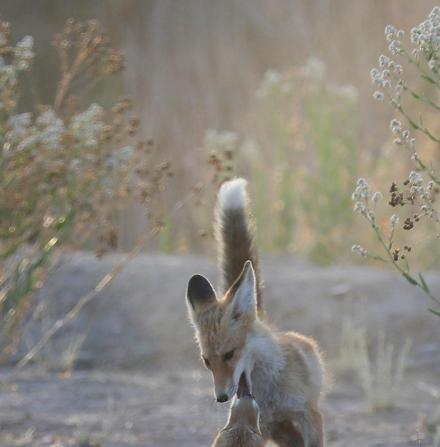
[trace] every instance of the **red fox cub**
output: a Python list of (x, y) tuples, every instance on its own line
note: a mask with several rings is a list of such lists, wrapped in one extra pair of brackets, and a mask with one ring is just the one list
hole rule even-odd
[[(266, 443), (263, 438), (260, 430), (259, 421), (259, 407), (249, 391), (246, 385), (240, 394), (240, 386), (236, 398), (231, 406), (228, 423), (218, 434), (211, 447), (264, 447)], [(244, 376), (242, 376), (241, 383), (244, 379)]]
[[(237, 393), (240, 379), (243, 374), (260, 410), (260, 428), (264, 441), (271, 440), (280, 446), (322, 447), (324, 443), (323, 425), (319, 405), (324, 382), (324, 369), (318, 347), (314, 340), (294, 332), (277, 332), (267, 325), (262, 316), (262, 297), (257, 255), (254, 245), (253, 230), (250, 221), (249, 200), (244, 179), (235, 179), (223, 184), (218, 193), (215, 226), (222, 276), (222, 286), (221, 295), (217, 295), (211, 283), (201, 275), (193, 275), (189, 281), (187, 291), (187, 301), (190, 318), (193, 324), (204, 364), (212, 372), (217, 402), (226, 402)], [(292, 290), (293, 299), (296, 292)]]

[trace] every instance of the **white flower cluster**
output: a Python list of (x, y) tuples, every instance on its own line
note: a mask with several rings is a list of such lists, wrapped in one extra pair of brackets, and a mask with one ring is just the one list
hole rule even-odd
[(352, 246), (352, 252), (355, 253), (356, 253), (363, 257), (367, 257), (368, 255), (368, 251), (360, 245), (358, 244), (356, 244)]
[[(354, 202), (354, 206), (353, 211), (363, 216), (375, 227), (375, 209), (377, 205), (383, 198), (383, 194), (379, 191), (372, 193), (368, 184), (364, 178), (359, 178), (357, 181), (355, 190), (352, 194), (352, 201)], [(370, 206), (370, 198), (371, 202), (372, 206)]]
[(24, 150), (32, 147), (39, 142), (39, 137), (38, 133), (33, 125), (32, 114), (30, 113), (19, 114), (10, 116), (7, 122), (8, 131), (6, 132), (3, 144), (4, 149), (10, 150), (15, 149), (18, 151)]
[(6, 141), (10, 141), (14, 142), (17, 140), (22, 139), (28, 132), (30, 126), (31, 128), (32, 121), (32, 117), (31, 113), (23, 113), (19, 114), (13, 115), (8, 119), (7, 126), (10, 130), (6, 133), (5, 138)]
[[(17, 151), (34, 148), (38, 145), (51, 150), (58, 150), (62, 149), (63, 137), (66, 133), (71, 133), (75, 139), (76, 143), (80, 148), (93, 149), (97, 148), (101, 134), (105, 127), (105, 123), (102, 121), (103, 111), (101, 107), (93, 103), (87, 110), (74, 116), (71, 120), (70, 124), (67, 129), (62, 119), (58, 117), (53, 109), (46, 109), (33, 120), (32, 113), (23, 113), (10, 116), (7, 122), (7, 131), (4, 136), (3, 143), (3, 148), (7, 150), (17, 149)], [(127, 147), (119, 151), (118, 156), (121, 160), (129, 158), (129, 152), (133, 150)]]
[(396, 214), (392, 214), (394, 215), (391, 215), (390, 219), (390, 223), (393, 228), (398, 224), (400, 219), (398, 215)]
[(440, 7), (436, 6), (432, 10), (427, 19), (411, 30), (411, 42), (417, 46), (413, 52), (413, 56), (418, 57), (421, 52), (428, 60), (429, 67), (433, 70), (437, 70), (439, 60), (440, 42)]
[(369, 186), (365, 179), (363, 178), (359, 178), (356, 183), (356, 187), (352, 195), (352, 200), (355, 201), (363, 200), (363, 201), (368, 199), (370, 194), (369, 190)]
[[(387, 90), (390, 95), (400, 99), (400, 95), (403, 89), (402, 81), (399, 79), (397, 82), (393, 93), (391, 89), (392, 85), (392, 80), (398, 78), (403, 73), (403, 69), (401, 65), (396, 63), (388, 57), (382, 54), (379, 58), (379, 68), (373, 68), (370, 72), (370, 77), (373, 84), (377, 87)], [(380, 91), (375, 91), (372, 96), (378, 100), (384, 100), (384, 94)]]
[(205, 147), (213, 151), (231, 151), (235, 150), (238, 142), (238, 136), (235, 132), (227, 131), (219, 131), (214, 129), (210, 129), (206, 132), (204, 141)]
[(74, 116), (70, 123), (69, 129), (77, 140), (79, 146), (91, 149), (96, 149), (98, 146), (100, 137), (105, 128), (105, 125), (103, 121), (103, 108), (95, 103), (90, 105), (87, 110)]
[(408, 181), (409, 191), (412, 196), (414, 201), (418, 203), (420, 208), (421, 214), (434, 219), (438, 222), (439, 220), (439, 214), (433, 206), (435, 197), (434, 196), (435, 183), (431, 180), (425, 185), (423, 177), (419, 172), (415, 171), (411, 171), (408, 177)]
[(57, 117), (55, 113), (52, 109), (48, 109), (41, 114), (36, 120), (36, 127), (38, 130), (40, 142), (52, 150), (56, 150), (60, 148), (61, 144), (61, 140), (63, 135), (65, 131), (65, 127), (63, 121)]
[(388, 49), (392, 55), (397, 55), (403, 52), (402, 40), (404, 36), (404, 31), (398, 29), (391, 25), (387, 25), (385, 28), (385, 33), (386, 39), (389, 43)]
[(408, 178), (411, 188), (416, 188), (410, 191), (412, 193), (421, 193), (421, 189), (419, 188), (423, 188), (423, 179), (422, 175), (418, 172), (415, 171), (411, 171)]
[[(374, 212), (369, 207), (369, 200), (371, 196), (369, 186), (364, 178), (359, 178), (357, 181), (356, 187), (352, 195), (352, 199), (355, 203), (353, 208), (354, 212), (361, 214), (371, 222), (375, 221), (374, 220)], [(376, 193), (372, 195), (375, 196), (374, 201), (375, 205), (381, 198), (380, 193)]]
[(61, 140), (63, 134), (65, 130), (63, 121), (56, 116), (53, 110), (49, 109), (38, 116), (33, 124), (32, 113), (24, 113), (10, 116), (7, 122), (8, 130), (5, 135), (4, 143), (4, 147), (10, 149), (15, 148), (19, 151), (34, 147), (39, 143), (53, 150), (60, 148)]
[(415, 138), (412, 137), (410, 131), (407, 129), (404, 130), (401, 122), (396, 119), (392, 119), (390, 123), (390, 128), (392, 132), (396, 137), (393, 142), (398, 145), (406, 145), (412, 152), (415, 148)]
[(17, 68), (18, 71), (23, 71), (29, 69), (32, 63), (34, 56), (33, 48), (34, 40), (32, 36), (26, 36), (19, 42), (18, 42), (14, 49), (14, 64)]
[(280, 73), (276, 70), (270, 68), (264, 75), (260, 85), (257, 90), (257, 97), (263, 99), (269, 97), (275, 93), (280, 93), (284, 95), (288, 94), (292, 91), (292, 87), (291, 83), (284, 79)]
[[(411, 30), (411, 42), (415, 47), (411, 52), (413, 59), (419, 60), (420, 55), (424, 56), (430, 69), (437, 74), (440, 63), (440, 6), (435, 6), (426, 20)], [(370, 73), (373, 84), (378, 87), (386, 90), (395, 106), (400, 105), (400, 97), (403, 90), (407, 88), (401, 76), (403, 71), (402, 66), (394, 61), (388, 56), (382, 55), (379, 58), (379, 68), (373, 68)], [(406, 54), (402, 41), (405, 32), (391, 25), (386, 25), (385, 30), (386, 40), (389, 42), (388, 47), (389, 52), (395, 56)], [(383, 91), (378, 90), (373, 93), (373, 97), (378, 100), (383, 100), (385, 96)], [(394, 92), (391, 91), (392, 84), (394, 84)]]

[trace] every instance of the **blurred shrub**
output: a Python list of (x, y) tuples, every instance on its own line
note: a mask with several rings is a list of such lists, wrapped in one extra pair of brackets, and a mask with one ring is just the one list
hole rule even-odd
[(406, 366), (407, 355), (411, 345), (408, 339), (400, 350), (401, 351), (395, 352), (395, 346), (385, 340), (385, 334), (381, 333), (377, 345), (377, 351), (374, 358), (370, 356), (367, 348), (366, 341), (361, 345), (357, 360), (354, 366), (358, 375), (369, 407), (371, 411), (385, 410), (393, 407), (396, 401), (396, 396), (400, 394)]
[(97, 22), (79, 23), (69, 19), (61, 34), (54, 36), (53, 43), (59, 57), (60, 80), (54, 91), (54, 100), (52, 105), (33, 104), (31, 111), (19, 111), (24, 76), (32, 77), (31, 69), (34, 56), (32, 37), (26, 36), (14, 46), (9, 26), (5, 21), (0, 23), (0, 255), (2, 261), (0, 273), (0, 352), (11, 350), (11, 337), (23, 313), (29, 306), (31, 293), (36, 287), (40, 287), (50, 265), (48, 261), (55, 247), (61, 246), (94, 248), (99, 255), (118, 246), (117, 215), (127, 204), (134, 201), (144, 204), (152, 227), (161, 225), (158, 212), (160, 196), (166, 176), (171, 175), (169, 163), (154, 164), (152, 144), (137, 139), (138, 119), (132, 114), (132, 101), (127, 98), (119, 100), (109, 110), (97, 104), (83, 105), (88, 89), (92, 84), (123, 69), (123, 55), (111, 46), (104, 31)]
[(243, 137), (231, 132), (210, 130), (206, 135), (204, 144), (215, 172), (213, 180), (216, 185), (238, 173), (249, 178), (255, 218), (260, 231), (258, 235), (261, 248), (266, 251), (281, 252), (303, 252), (316, 262), (325, 263), (332, 261), (347, 248), (346, 234), (351, 231), (353, 218), (350, 209), (350, 194), (357, 165), (357, 93), (354, 87), (334, 85), (326, 79), (326, 67), (319, 59), (311, 58), (304, 67), (281, 74), (273, 69), (266, 73), (256, 94), (256, 100), (243, 131)]
[[(358, 252), (361, 256), (390, 263), (413, 285), (419, 288), (429, 296), (437, 307), (430, 310), (440, 317), (440, 297), (431, 291), (423, 275), (414, 273), (421, 257), (437, 267), (440, 256), (439, 246), (440, 212), (437, 205), (440, 190), (440, 179), (438, 161), (438, 152), (440, 141), (440, 129), (438, 124), (440, 77), (440, 7), (436, 6), (424, 22), (412, 28), (409, 45), (405, 40), (405, 32), (389, 25), (385, 29), (385, 36), (388, 43), (389, 55), (380, 55), (378, 62), (378, 67), (371, 70), (371, 80), (377, 88), (373, 95), (379, 101), (387, 101), (395, 110), (399, 118), (390, 120), (390, 129), (394, 137), (394, 144), (401, 148), (400, 155), (411, 167), (410, 173), (390, 172), (388, 177), (387, 210), (383, 214), (381, 204), (384, 194), (378, 191), (374, 192), (364, 178), (359, 179), (352, 197), (354, 204), (354, 211), (364, 217), (371, 227), (378, 242), (382, 254), (371, 253), (366, 249), (357, 244), (353, 246), (353, 251)], [(418, 86), (408, 80), (408, 72), (416, 72), (420, 81)]]
[(400, 350), (396, 351), (395, 346), (387, 341), (384, 333), (380, 333), (374, 350), (370, 351), (368, 345), (368, 336), (365, 328), (356, 324), (350, 319), (345, 319), (342, 326), (339, 354), (333, 362), (333, 366), (338, 373), (354, 373), (362, 388), (370, 411), (386, 410), (392, 408), (396, 401), (396, 396), (400, 394), (405, 372), (407, 356), (411, 346), (410, 339), (406, 340)]

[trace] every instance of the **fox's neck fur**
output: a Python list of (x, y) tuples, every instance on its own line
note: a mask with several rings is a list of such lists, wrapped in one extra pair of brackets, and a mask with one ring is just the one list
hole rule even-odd
[(250, 361), (253, 363), (252, 374), (252, 392), (258, 402), (264, 402), (271, 394), (275, 385), (278, 381), (285, 365), (285, 360), (280, 348), (279, 344), (274, 335), (267, 325), (262, 321), (257, 319), (247, 339), (247, 345), (246, 349), (251, 355)]

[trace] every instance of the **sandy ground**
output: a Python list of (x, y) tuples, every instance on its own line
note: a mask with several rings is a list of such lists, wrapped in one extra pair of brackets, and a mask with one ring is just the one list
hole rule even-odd
[[(21, 371), (0, 388), (0, 446), (101, 446), (188, 447), (209, 446), (216, 432), (226, 422), (227, 406), (214, 403), (210, 374), (201, 367), (186, 316), (184, 293), (188, 277), (195, 272), (206, 274), (215, 281), (217, 276), (214, 262), (203, 258), (156, 255), (145, 255), (135, 259), (110, 287), (85, 309), (74, 323), (61, 332), (32, 367)], [(429, 302), (416, 289), (394, 274), (363, 267), (321, 268), (287, 258), (263, 259), (266, 307), (271, 320), (281, 329), (295, 329), (313, 336), (319, 341), (326, 356), (331, 374), (331, 385), (322, 406), (326, 421), (327, 446), (433, 446), (433, 434), (428, 431), (440, 404), (440, 322), (426, 311)], [(385, 329), (388, 337), (398, 348), (408, 336), (412, 341), (404, 383), (395, 401), (395, 408), (385, 412), (369, 413), (360, 385), (354, 376), (336, 373), (333, 367), (338, 355), (342, 322), (348, 318), (367, 329), (372, 343), (379, 332)], [(119, 257), (113, 256), (97, 262), (93, 255), (77, 253), (65, 257), (37, 298), (45, 305), (39, 321), (25, 329), (22, 353), (56, 317), (63, 314), (81, 295), (91, 289)], [(71, 374), (58, 372), (66, 362), (74, 359), (76, 368)], [(440, 292), (440, 277), (429, 275), (432, 290)], [(10, 373), (10, 365), (0, 371), (0, 382)]]

